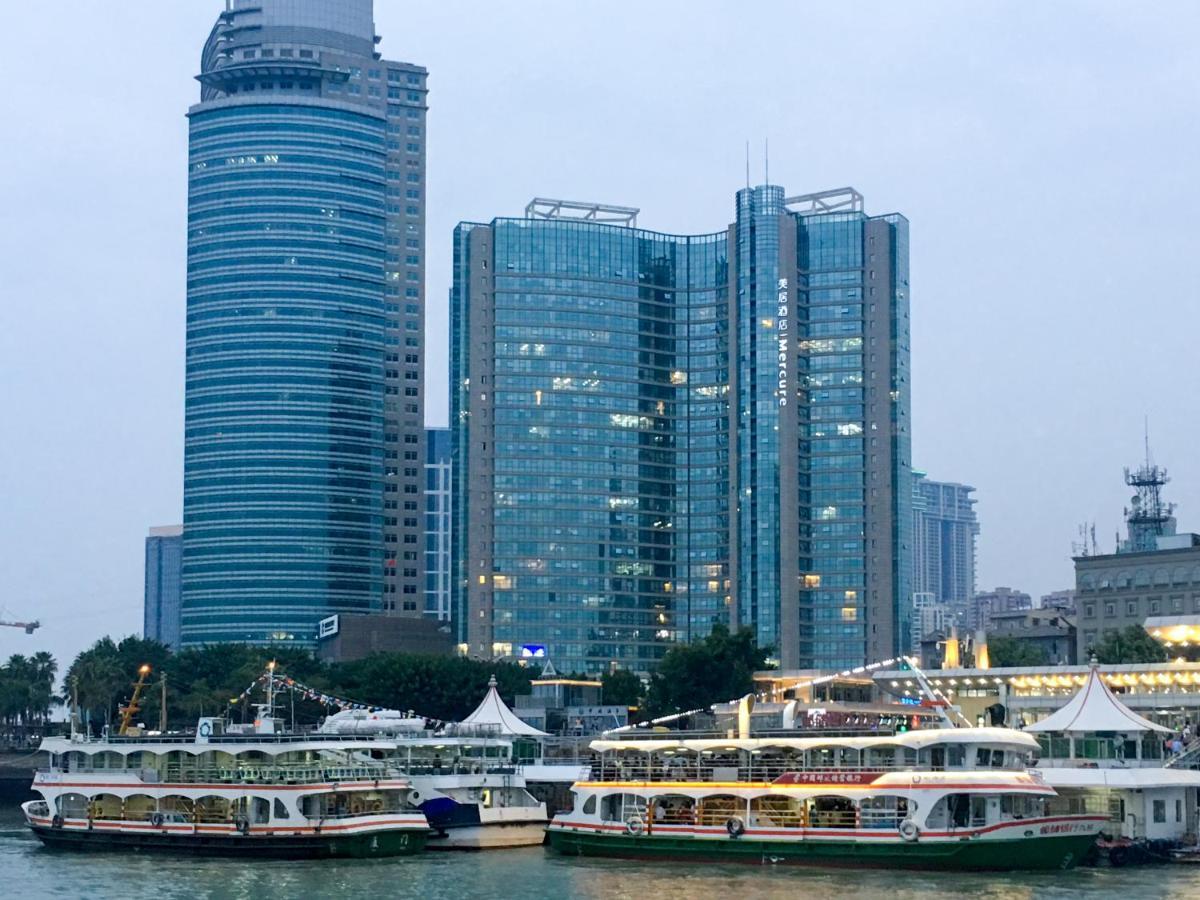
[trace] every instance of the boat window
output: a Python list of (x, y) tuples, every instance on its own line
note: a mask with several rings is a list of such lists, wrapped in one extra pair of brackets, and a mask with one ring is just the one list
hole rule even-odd
[(974, 827), (986, 824), (987, 820), (987, 797), (976, 795), (971, 797), (971, 826)]
[(967, 827), (970, 823), (970, 796), (966, 794), (952, 794), (945, 797), (950, 825), (956, 827)]
[(946, 748), (947, 760), (948, 767), (953, 768), (961, 768), (965, 766), (966, 750), (964, 746), (960, 744), (952, 744)]
[(1002, 815), (1014, 819), (1038, 818), (1043, 814), (1045, 803), (1044, 798), (1021, 795), (1006, 794), (1001, 796), (1000, 807)]
[(583, 813), (589, 815), (594, 815), (597, 807), (597, 798), (594, 794), (589, 796), (583, 805), (582, 810)]
[(273, 802), (273, 817), (278, 820), (290, 818), (289, 812), (281, 799), (275, 798)]
[(854, 802), (849, 798), (838, 796), (819, 796), (808, 799), (807, 804), (808, 819), (810, 827), (817, 828), (854, 828), (856, 824), (856, 811)]
[(803, 827), (804, 804), (800, 799), (789, 796), (765, 796), (753, 799), (750, 804), (750, 825), (765, 828), (798, 828)]
[(710, 826), (723, 825), (732, 817), (745, 817), (747, 804), (744, 798), (728, 795), (717, 795), (701, 799), (698, 805), (696, 824)]
[(873, 829), (898, 828), (901, 822), (916, 810), (916, 805), (904, 797), (888, 795), (864, 798), (860, 804), (860, 820), (862, 828)]
[(664, 795), (652, 799), (652, 816), (654, 823), (691, 825), (696, 823), (696, 802), (693, 798), (680, 795)]
[(1004, 768), (1005, 753), (1000, 750), (993, 750), (992, 757), (992, 768)]

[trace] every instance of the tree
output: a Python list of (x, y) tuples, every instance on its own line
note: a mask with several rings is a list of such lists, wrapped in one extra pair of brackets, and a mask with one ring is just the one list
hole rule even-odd
[(1168, 661), (1169, 656), (1166, 650), (1140, 626), (1132, 625), (1122, 629), (1114, 629), (1106, 630), (1092, 647), (1091, 652), (1100, 663), (1110, 664), (1133, 663), (1151, 663)]
[(528, 670), (513, 663), (480, 661), (466, 658), (403, 654), (375, 654), (365, 659), (337, 664), (330, 667), (327, 682), (334, 693), (359, 702), (402, 710), (412, 710), (419, 715), (446, 721), (458, 721), (470, 713), (485, 696), (489, 677), (496, 676), (500, 697), (511, 706), (517, 694), (530, 691), (530, 675)]
[(1001, 636), (993, 636), (988, 639), (987, 646), (989, 659), (991, 667), (1008, 667), (1039, 666), (1047, 664), (1047, 658), (1043, 648), (1015, 637)]
[(645, 688), (641, 680), (635, 673), (622, 669), (615, 669), (605, 674), (602, 679), (602, 700), (605, 705), (638, 706)]
[(703, 641), (674, 646), (665, 654), (651, 680), (645, 703), (646, 717), (653, 718), (672, 713), (708, 707), (715, 703), (732, 700), (751, 692), (753, 688), (753, 673), (766, 667), (768, 649), (758, 647), (750, 630), (745, 628), (732, 635), (724, 625), (717, 625)]

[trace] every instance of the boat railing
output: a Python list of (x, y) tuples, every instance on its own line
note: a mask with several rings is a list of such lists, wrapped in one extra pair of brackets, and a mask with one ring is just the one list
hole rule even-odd
[(592, 780), (599, 781), (677, 782), (684, 781), (716, 782), (749, 781), (753, 782), (772, 781), (788, 775), (803, 775), (817, 783), (859, 783), (868, 778), (892, 772), (918, 772), (945, 771), (941, 768), (913, 764), (823, 767), (796, 765), (784, 763), (774, 764), (767, 763), (748, 766), (731, 761), (727, 764), (648, 764), (603, 762), (592, 767)]
[(144, 784), (276, 784), (307, 784), (311, 783), (372, 781), (403, 776), (396, 768), (385, 766), (277, 765), (268, 764), (255, 766), (183, 768), (169, 766), (163, 769), (71, 767), (69, 771), (58, 769), (39, 769), (40, 774), (126, 775), (135, 777)]

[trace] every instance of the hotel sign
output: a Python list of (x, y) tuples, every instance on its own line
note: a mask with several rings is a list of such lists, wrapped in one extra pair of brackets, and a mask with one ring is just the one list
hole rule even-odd
[(787, 406), (788, 382), (788, 342), (789, 320), (789, 283), (787, 278), (779, 278), (777, 284), (777, 317), (778, 370), (777, 395), (779, 407)]

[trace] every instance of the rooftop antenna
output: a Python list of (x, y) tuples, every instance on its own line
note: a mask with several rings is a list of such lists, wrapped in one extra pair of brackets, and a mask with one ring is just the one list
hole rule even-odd
[(750, 162), (750, 141), (747, 139), (745, 147), (746, 173), (746, 187), (748, 191), (751, 187)]
[(769, 170), (769, 138), (764, 138), (764, 183), (770, 185)]

